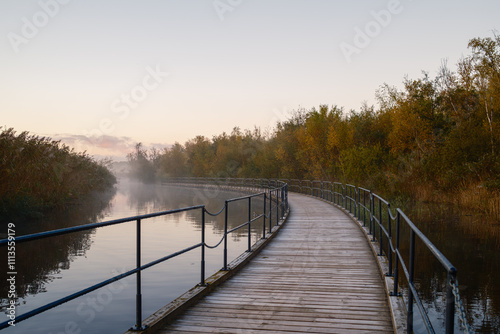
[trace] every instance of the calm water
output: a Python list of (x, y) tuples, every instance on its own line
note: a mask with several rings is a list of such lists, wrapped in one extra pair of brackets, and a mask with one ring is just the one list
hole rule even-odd
[[(16, 267), (18, 274), (16, 278), (17, 302), (17, 314), (21, 314), (135, 267), (135, 244), (136, 222), (132, 222), (16, 245)], [(36, 222), (15, 223), (17, 236), (31, 233), (177, 208), (203, 204), (212, 212), (220, 211), (225, 199), (239, 197), (239, 193), (177, 188), (160, 185), (147, 185), (121, 180), (115, 192), (100, 195), (88, 200), (86, 205), (76, 205)], [(1, 331), (7, 333), (122, 333), (135, 324), (135, 274), (127, 278), (24, 321)], [(198, 249), (148, 269), (142, 273), (143, 319), (198, 283), (200, 278), (200, 250)], [(201, 232), (200, 210), (145, 220), (142, 225), (142, 260), (143, 264), (200, 242)], [(232, 233), (228, 240), (229, 262), (245, 251), (247, 246), (247, 229)], [(206, 240), (209, 245), (215, 245), (223, 236), (224, 216), (206, 220)], [(247, 201), (231, 204), (229, 212), (232, 228), (243, 223), (248, 219)], [(207, 277), (222, 268), (222, 246), (206, 251)], [(252, 232), (252, 243), (261, 237), (262, 223), (258, 221)], [(2, 305), (8, 302), (6, 287), (2, 284)], [(253, 201), (252, 206), (255, 211), (261, 210), (261, 201)], [(5, 283), (7, 270), (1, 270), (0, 279)]]
[[(19, 296), (17, 310), (20, 314), (135, 267), (135, 223), (127, 223), (20, 245), (16, 248), (17, 264), (16, 290)], [(410, 204), (403, 210), (457, 268), (461, 294), (473, 331), (479, 333), (500, 333), (500, 223), (479, 215), (458, 210), (452, 206), (421, 204)], [(76, 205), (36, 222), (15, 223), (18, 235), (154, 212), (205, 203), (210, 211), (216, 212), (222, 207), (224, 199), (236, 197), (239, 193), (177, 188), (159, 185), (144, 185), (122, 180), (114, 192), (92, 197), (83, 205)], [(2, 333), (122, 333), (135, 323), (135, 275), (132, 276), (20, 323), (14, 328), (5, 329)], [(200, 270), (200, 252), (198, 250), (143, 271), (143, 317), (145, 318), (198, 283)], [(149, 220), (143, 222), (143, 264), (196, 243), (200, 242), (200, 215), (198, 211)], [(420, 296), (426, 305), (432, 318), (437, 319), (436, 332), (443, 332), (445, 300), (445, 273), (432, 255), (417, 242), (416, 282), (424, 287)], [(215, 219), (207, 219), (207, 244), (215, 245), (222, 237), (224, 222), (222, 215)], [(229, 261), (245, 251), (247, 243), (245, 230), (229, 237)], [(222, 248), (211, 251), (207, 250), (207, 276), (222, 268)], [(229, 212), (235, 227), (247, 220), (247, 202), (232, 206)], [(260, 221), (253, 230), (252, 243), (261, 237)], [(415, 333), (425, 333), (424, 327), (416, 316)], [(7, 270), (1, 270), (0, 279), (5, 283)], [(5, 287), (0, 294), (5, 304), (7, 293)], [(251, 204), (258, 212), (261, 202)]]
[[(450, 261), (457, 268), (460, 291), (472, 330), (476, 333), (500, 333), (500, 222), (472, 212), (465, 212), (452, 205), (421, 204), (409, 204), (404, 210), (407, 215)], [(418, 240), (416, 246), (418, 256), (416, 262), (416, 282), (424, 287), (420, 296), (429, 309), (429, 314), (438, 320), (437, 332), (444, 332), (445, 288), (446, 276), (441, 266)], [(415, 328), (417, 334), (425, 332), (422, 322), (417, 319)], [(415, 305), (415, 314), (419, 313)], [(458, 326), (455, 332), (461, 332)]]

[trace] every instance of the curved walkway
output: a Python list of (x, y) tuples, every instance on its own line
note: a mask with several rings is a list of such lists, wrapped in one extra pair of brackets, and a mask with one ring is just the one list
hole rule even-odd
[(344, 213), (331, 205), (311, 197), (290, 193), (289, 198), (291, 212), (285, 225), (272, 242), (268, 245), (243, 269), (165, 328), (158, 333), (394, 333), (389, 307), (383, 281), (372, 251), (360, 228)]

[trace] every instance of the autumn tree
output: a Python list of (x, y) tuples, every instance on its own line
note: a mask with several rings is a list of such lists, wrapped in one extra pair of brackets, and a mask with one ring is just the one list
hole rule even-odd
[(213, 147), (209, 139), (203, 136), (198, 136), (190, 140), (185, 143), (185, 150), (187, 158), (187, 161), (189, 172), (192, 176), (200, 177), (205, 176), (210, 176), (214, 159), (215, 152)]
[(491, 154), (495, 156), (497, 143), (500, 139), (500, 123), (497, 119), (500, 109), (500, 35), (495, 35), (494, 38), (475, 38), (470, 41), (468, 45), (472, 50), (473, 54), (469, 57), (470, 63), (473, 69), (471, 81), (479, 96), (481, 108), (484, 113), (486, 122), (485, 123), (489, 132), (490, 138), (490, 142)]
[(187, 161), (187, 156), (185, 148), (177, 142), (170, 148), (165, 148), (163, 153), (160, 158), (159, 167), (161, 174), (165, 177), (177, 177), (188, 176), (189, 172)]

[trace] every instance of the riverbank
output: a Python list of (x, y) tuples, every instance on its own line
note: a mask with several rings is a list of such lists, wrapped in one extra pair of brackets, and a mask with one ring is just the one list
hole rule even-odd
[(36, 217), (42, 215), (44, 211), (57, 207), (61, 207), (93, 191), (104, 190), (110, 188), (116, 183), (116, 179), (107, 167), (105, 162), (99, 162), (85, 153), (76, 152), (71, 148), (59, 142), (46, 137), (41, 137), (24, 132), (17, 134), (14, 129), (0, 128), (0, 220), (9, 220), (15, 217)]
[(410, 198), (416, 202), (453, 205), (462, 210), (474, 211), (478, 214), (486, 215), (490, 219), (500, 221), (500, 192), (490, 190), (480, 183), (471, 183), (458, 186), (454, 190), (443, 191), (436, 188), (430, 183), (420, 183), (416, 182), (411, 185), (404, 187), (407, 191), (395, 193), (387, 192), (386, 198), (404, 202), (401, 198)]

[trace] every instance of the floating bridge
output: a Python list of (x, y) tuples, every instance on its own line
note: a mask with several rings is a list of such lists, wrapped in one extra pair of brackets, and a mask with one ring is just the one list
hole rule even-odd
[[(418, 313), (422, 328), (430, 333), (436, 332), (433, 322), (418, 295), (418, 285), (414, 283), (416, 245), (427, 248), (441, 265), (447, 275), (446, 292), (446, 306), (443, 316), (446, 333), (453, 333), (456, 327), (469, 331), (458, 291), (455, 268), (400, 209), (391, 210), (390, 203), (368, 190), (350, 185), (320, 181), (241, 179), (180, 178), (168, 181), (173, 186), (231, 188), (250, 195), (226, 200), (223, 208), (214, 214), (201, 205), (29, 235), (16, 238), (19, 243), (134, 221), (136, 222), (136, 264), (135, 268), (24, 314), (16, 316), (17, 326), (22, 326), (22, 321), (129, 276), (135, 275), (137, 288), (135, 325), (126, 333), (394, 333), (412, 333), (414, 329), (414, 307)], [(145, 317), (142, 313), (142, 271), (195, 249), (201, 249), (199, 284), (153, 314)], [(145, 264), (141, 263), (141, 223), (147, 219), (192, 210), (201, 210), (201, 242)], [(222, 269), (210, 277), (205, 277), (205, 249), (216, 247), (205, 244), (205, 215), (224, 215), (225, 225), (223, 237), (217, 246), (224, 247)], [(233, 231), (248, 229), (248, 250), (230, 264), (227, 260), (227, 238)], [(248, 220), (235, 228), (228, 229), (228, 209), (233, 202), (248, 201)], [(251, 245), (251, 224), (262, 224), (262, 239)], [(262, 212), (252, 211), (252, 202), (262, 200)], [(0, 240), (0, 246), (7, 246), (8, 239)], [(8, 322), (0, 323), (0, 329), (8, 327)], [(401, 294), (401, 282), (404, 286), (405, 295)]]

